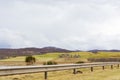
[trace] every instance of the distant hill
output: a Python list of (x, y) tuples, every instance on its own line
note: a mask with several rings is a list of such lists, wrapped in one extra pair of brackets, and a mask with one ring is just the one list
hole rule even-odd
[(22, 56), (31, 55), (35, 55), (48, 53), (57, 52), (73, 52), (70, 50), (60, 48), (52, 47), (45, 47), (43, 48), (27, 48), (13, 49), (0, 49), (0, 59), (8, 57)]
[(92, 53), (99, 52), (120, 52), (120, 50), (114, 50), (116, 49), (108, 50), (103, 50), (93, 49), (95, 50), (90, 50), (87, 52), (94, 52)]
[[(27, 48), (13, 49), (0, 49), (0, 59), (6, 58), (9, 57), (23, 56), (32, 55), (36, 55), (48, 53), (59, 52), (66, 52), (64, 53), (71, 52), (81, 52), (81, 50), (76, 50), (72, 51), (74, 50), (69, 50), (55, 47), (48, 47), (38, 48), (30, 47), (32, 48)], [(116, 49), (112, 50), (103, 50), (93, 49), (95, 50), (90, 50), (86, 52), (91, 52), (95, 53), (100, 52), (120, 52), (120, 50), (114, 50)]]

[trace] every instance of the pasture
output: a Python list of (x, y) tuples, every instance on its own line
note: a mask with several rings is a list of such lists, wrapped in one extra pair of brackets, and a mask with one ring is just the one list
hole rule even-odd
[[(37, 65), (42, 64), (44, 63), (42, 62), (50, 61), (54, 61), (58, 63), (59, 64), (75, 63), (79, 61), (89, 62), (88, 59), (91, 58), (95, 59), (102, 58), (119, 58), (120, 56), (120, 52), (99, 52), (95, 54), (96, 53), (88, 52), (72, 52), (68, 53), (48, 53), (41, 55), (33, 55), (36, 59), (36, 63)], [(25, 65), (25, 57), (27, 56), (20, 56), (18, 57), (12, 57), (5, 59), (0, 60), (0, 64), (2, 65), (3, 64), (9, 64), (7, 63), (11, 64), (15, 65), (14, 64), (18, 65), (16, 64), (20, 65), (18, 64)], [(64, 57), (62, 58), (59, 56), (63, 54), (69, 54), (71, 56), (78, 55), (81, 57), (77, 58), (71, 57), (73, 58), (69, 57)]]
[[(58, 71), (54, 72), (49, 72), (49, 79), (47, 80), (120, 80), (120, 69), (115, 68), (112, 70), (111, 71), (110, 66), (108, 66), (104, 69), (106, 70), (102, 70), (102, 68), (100, 67), (95, 68), (94, 71), (95, 72), (91, 72), (89, 68), (83, 69), (81, 69), (79, 70), (83, 72), (83, 74), (75, 74), (77, 75), (72, 74), (73, 70)], [(56, 61), (56, 62), (61, 64), (65, 63), (63, 64), (70, 63), (74, 63), (78, 61), (82, 61), (89, 62), (88, 59), (89, 58), (119, 58), (120, 56), (120, 52), (99, 52), (96, 54), (89, 52), (73, 52), (69, 53), (66, 53), (74, 56), (75, 55), (80, 55), (80, 57), (76, 59), (77, 58), (60, 58), (59, 56), (62, 54), (67, 54), (65, 53), (48, 53), (41, 55), (34, 55), (34, 56), (36, 59), (37, 60), (36, 65), (39, 65), (46, 61)], [(20, 75), (6, 76), (2, 76), (1, 75), (0, 80), (44, 80), (44, 76), (43, 75), (45, 74), (41, 73), (35, 73), (31, 74), (24, 74)], [(17, 57), (13, 57), (6, 59), (0, 60), (0, 65), (25, 65), (25, 57), (27, 56), (21, 56)]]

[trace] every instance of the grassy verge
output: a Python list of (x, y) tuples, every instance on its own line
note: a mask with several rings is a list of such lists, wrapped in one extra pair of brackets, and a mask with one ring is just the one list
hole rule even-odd
[[(77, 75), (72, 74), (72, 70), (61, 71), (51, 72), (48, 73), (48, 80), (120, 80), (120, 75), (119, 77), (120, 73), (120, 69), (113, 68), (115, 69), (111, 70), (110, 67), (111, 66), (107, 66), (105, 70), (102, 70), (101, 67), (94, 68), (94, 72), (91, 72), (89, 68), (83, 69), (79, 69), (84, 73), (82, 74), (75, 74)], [(41, 73), (35, 73), (33, 74), (29, 74), (19, 75), (9, 76), (3, 77), (5, 76), (1, 77), (0, 76), (0, 80), (14, 80), (16, 77), (16, 80), (44, 80), (44, 76), (43, 75), (45, 74)]]

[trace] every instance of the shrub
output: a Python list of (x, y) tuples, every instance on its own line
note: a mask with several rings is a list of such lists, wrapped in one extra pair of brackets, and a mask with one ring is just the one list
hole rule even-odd
[(44, 62), (43, 65), (56, 65), (58, 63), (54, 61), (46, 61), (48, 62)]
[(88, 58), (88, 61), (93, 62), (120, 62), (120, 58)]
[(75, 63), (77, 64), (86, 63), (83, 61), (79, 61), (77, 62)]
[(25, 61), (27, 65), (31, 65), (35, 63), (36, 61), (35, 57), (31, 56), (27, 56), (25, 60)]

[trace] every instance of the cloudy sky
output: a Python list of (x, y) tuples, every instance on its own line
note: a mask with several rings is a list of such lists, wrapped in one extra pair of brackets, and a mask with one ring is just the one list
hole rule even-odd
[(39, 47), (52, 46), (69, 49), (75, 50), (78, 49), (82, 50), (97, 49), (120, 49), (120, 0), (0, 0), (0, 48), (14, 48), (35, 47)]

